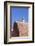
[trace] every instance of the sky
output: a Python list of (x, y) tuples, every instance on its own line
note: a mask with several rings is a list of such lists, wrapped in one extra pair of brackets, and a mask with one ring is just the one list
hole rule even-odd
[(27, 23), (28, 21), (28, 8), (27, 7), (23, 8), (25, 7), (18, 8), (20, 7), (11, 7), (10, 10), (10, 22), (13, 23), (20, 20), (24, 19)]

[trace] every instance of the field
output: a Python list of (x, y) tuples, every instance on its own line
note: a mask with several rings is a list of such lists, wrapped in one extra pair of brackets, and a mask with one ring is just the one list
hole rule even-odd
[(19, 36), (28, 36), (28, 24), (23, 23), (19, 22), (18, 24), (19, 32)]
[(11, 26), (11, 33), (10, 31), (11, 37), (19, 37), (24, 36), (28, 36), (28, 24), (26, 23), (20, 22), (18, 22), (13, 25), (15, 25), (13, 29)]

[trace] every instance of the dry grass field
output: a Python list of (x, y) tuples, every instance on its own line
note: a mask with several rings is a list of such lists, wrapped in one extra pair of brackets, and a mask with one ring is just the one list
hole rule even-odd
[(28, 36), (28, 24), (21, 22), (17, 22), (17, 25), (15, 25), (12, 32), (12, 26), (11, 29), (11, 33), (10, 31), (11, 37), (18, 37), (16, 36), (20, 37), (24, 36)]
[(28, 36), (28, 24), (20, 23), (18, 23), (19, 32), (19, 36)]

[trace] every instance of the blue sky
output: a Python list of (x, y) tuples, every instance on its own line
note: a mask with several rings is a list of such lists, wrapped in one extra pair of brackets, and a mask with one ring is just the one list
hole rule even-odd
[(28, 8), (24, 8), (20, 7), (22, 8), (17, 7), (14, 7), (10, 8), (10, 19), (11, 23), (13, 23), (23, 18), (24, 18), (25, 21), (28, 22)]

